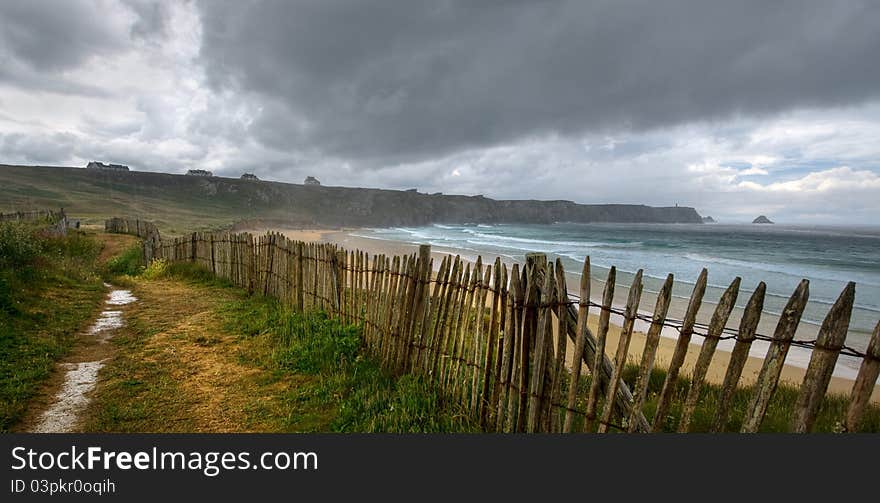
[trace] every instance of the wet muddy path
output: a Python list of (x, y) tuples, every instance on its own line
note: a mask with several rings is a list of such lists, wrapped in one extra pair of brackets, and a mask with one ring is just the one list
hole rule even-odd
[(25, 421), (25, 430), (37, 433), (57, 433), (74, 431), (90, 399), (89, 394), (96, 386), (98, 373), (114, 350), (108, 342), (125, 323), (122, 307), (137, 300), (130, 291), (105, 284), (110, 290), (104, 304), (104, 308), (92, 326), (80, 336), (70, 355), (58, 364), (59, 370), (48, 384), (41, 399), (37, 401), (37, 406), (30, 421)]

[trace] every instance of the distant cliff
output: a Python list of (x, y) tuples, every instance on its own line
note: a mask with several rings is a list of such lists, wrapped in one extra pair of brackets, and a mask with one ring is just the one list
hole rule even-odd
[(702, 218), (693, 208), (614, 204), (594, 205), (577, 204), (570, 201), (495, 200), (480, 196), (426, 194), (410, 191), (304, 185), (217, 177), (197, 177), (147, 172), (90, 172), (81, 168), (0, 166), (0, 192), (13, 205), (23, 205), (19, 195), (28, 193), (27, 204), (35, 205), (34, 194), (41, 194), (56, 206), (62, 202), (73, 212), (79, 204), (94, 208), (108, 198), (114, 202), (113, 212), (125, 211), (119, 204), (131, 205), (130, 214), (143, 213), (142, 208), (155, 208), (196, 217), (200, 212), (214, 219), (224, 218), (228, 221), (255, 220), (303, 225), (352, 226), (413, 226), (437, 223), (550, 223), (557, 222), (702, 223)]

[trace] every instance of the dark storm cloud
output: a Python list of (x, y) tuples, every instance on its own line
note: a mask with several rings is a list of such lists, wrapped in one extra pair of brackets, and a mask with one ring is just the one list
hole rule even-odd
[(73, 94), (91, 96), (106, 96), (113, 90), (103, 82), (85, 83), (72, 80), (64, 73), (80, 68), (91, 59), (120, 53), (130, 49), (132, 39), (144, 39), (164, 35), (167, 21), (166, 5), (150, 0), (125, 0), (121, 3), (133, 16), (126, 20), (117, 16), (116, 4), (82, 0), (51, 1), (46, 0), (0, 2), (0, 82), (31, 90), (39, 90), (62, 94)]
[(114, 50), (118, 41), (94, 5), (84, 2), (67, 2), (34, 0), (23, 2), (0, 2), (0, 53), (9, 65), (9, 58), (38, 71), (55, 71), (76, 67), (92, 56)]
[(330, 155), (386, 162), (419, 159), (546, 134), (570, 135), (627, 129), (638, 130), (733, 116), (763, 116), (798, 108), (854, 105), (880, 96), (880, 28), (880, 2), (765, 2), (545, 1), (541, 2), (403, 1), (311, 1), (232, 2), (204, 1), (199, 4), (203, 25), (202, 59), (211, 87), (247, 92), (264, 103), (250, 131), (267, 146), (284, 150), (311, 149)]

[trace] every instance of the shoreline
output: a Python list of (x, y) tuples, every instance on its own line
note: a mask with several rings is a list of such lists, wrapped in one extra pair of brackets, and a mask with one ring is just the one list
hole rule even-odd
[[(294, 240), (333, 243), (349, 249), (359, 249), (374, 254), (396, 255), (417, 253), (419, 244), (383, 239), (377, 239), (352, 235), (360, 229), (354, 228), (333, 229), (279, 228), (264, 228), (252, 232), (276, 231)], [(801, 385), (809, 361), (810, 351), (792, 347), (789, 351), (780, 381), (795, 385)], [(722, 382), (726, 371), (734, 341), (725, 339), (719, 343), (706, 377), (707, 382), (718, 384)], [(768, 343), (756, 340), (752, 345), (739, 384), (751, 384), (756, 380), (762, 366)], [(849, 395), (858, 369), (840, 363), (847, 357), (841, 356), (828, 388), (828, 392)], [(660, 368), (666, 367), (671, 359), (677, 340), (678, 333), (673, 327), (663, 327), (654, 366)], [(631, 340), (628, 361), (638, 364), (643, 351), (649, 323), (637, 319)], [(606, 354), (613, 359), (622, 323), (622, 316), (613, 314), (606, 344)], [(436, 265), (442, 257), (448, 254), (459, 255), (464, 261), (475, 262), (478, 252), (431, 246)], [(682, 370), (682, 375), (690, 374), (699, 354), (702, 338), (695, 335), (690, 344)], [(656, 300), (656, 294), (644, 291), (640, 304), (640, 312), (650, 315)], [(594, 277), (591, 281), (591, 298), (595, 301), (600, 301), (605, 281)], [(625, 304), (628, 286), (619, 281), (615, 291), (615, 308)], [(764, 314), (758, 331), (772, 333), (778, 317)], [(697, 322), (708, 321), (714, 307), (713, 303), (703, 302)], [(668, 313), (669, 318), (682, 319), (684, 312), (680, 302), (673, 302)], [(566, 275), (569, 291), (580, 282), (580, 274), (569, 271)], [(731, 316), (727, 326), (737, 326), (743, 310), (736, 308)], [(591, 312), (588, 323), (592, 331), (596, 330), (598, 314)], [(880, 403), (880, 386), (875, 386), (871, 399), (872, 403)], [(510, 258), (501, 256), (509, 268), (513, 262)]]

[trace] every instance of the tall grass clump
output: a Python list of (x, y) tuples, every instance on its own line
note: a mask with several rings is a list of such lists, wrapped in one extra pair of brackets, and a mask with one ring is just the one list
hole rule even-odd
[(9, 221), (0, 224), (0, 270), (32, 266), (35, 260), (43, 249), (43, 240), (39, 238), (34, 227), (23, 222)]
[(233, 286), (232, 281), (218, 277), (210, 270), (201, 265), (189, 262), (171, 262), (163, 258), (152, 260), (142, 272), (143, 277), (150, 280), (165, 279), (173, 279), (180, 280), (205, 286), (229, 288)]
[(470, 414), (438, 394), (429, 383), (416, 376), (396, 377), (384, 371), (376, 359), (365, 353), (360, 327), (341, 323), (328, 317), (324, 312), (296, 313), (272, 299), (261, 297), (250, 297), (230, 304), (225, 310), (227, 329), (252, 342), (242, 358), (265, 367), (277, 376), (308, 376), (312, 378), (304, 405), (301, 397), (305, 390), (301, 386), (297, 389), (299, 405), (333, 409), (330, 430), (342, 432), (437, 432), (478, 431), (477, 422)]
[(145, 270), (142, 264), (142, 250), (140, 245), (134, 245), (126, 250), (121, 254), (108, 260), (105, 266), (107, 274), (113, 276), (137, 276)]
[(18, 312), (14, 292), (21, 287), (21, 283), (34, 277), (36, 261), (43, 248), (43, 243), (36, 234), (33, 227), (19, 222), (0, 223), (0, 311), (9, 316)]

